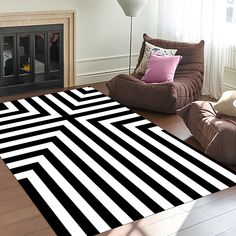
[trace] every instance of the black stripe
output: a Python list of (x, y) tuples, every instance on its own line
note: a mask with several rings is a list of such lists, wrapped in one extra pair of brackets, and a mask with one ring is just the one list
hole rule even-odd
[[(81, 98), (73, 92), (70, 90), (66, 90), (68, 91), (63, 91), (71, 97), (78, 101), (80, 101), (84, 98)], [(88, 94), (92, 94), (98, 92), (94, 90), (92, 91), (88, 91), (88, 92), (84, 90), (77, 90), (80, 92), (85, 95)], [(102, 97), (105, 95), (102, 94), (98, 96)], [(89, 98), (93, 98), (96, 96), (93, 96)]]
[[(56, 98), (68, 107), (73, 110), (75, 110), (79, 109), (86, 108), (93, 106), (99, 105), (111, 102), (110, 99), (104, 100), (104, 101), (89, 103), (91, 104), (81, 105), (75, 106), (66, 99), (60, 95), (58, 94), (54, 94), (55, 99)], [(86, 98), (80, 99), (76, 99), (80, 102), (91, 100), (99, 98), (103, 98), (105, 96), (103, 95), (97, 95), (97, 96)]]
[[(124, 127), (123, 124), (124, 122), (123, 123), (122, 121), (111, 124), (129, 136), (137, 142), (141, 144), (150, 151), (169, 164), (200, 185), (212, 193), (219, 191), (219, 189), (214, 186), (201, 177), (196, 174), (188, 169), (187, 167), (182, 165), (159, 149), (158, 146), (154, 146), (149, 143), (144, 139), (143, 139)], [(180, 181), (176, 178), (174, 178), (174, 182), (172, 179), (172, 183), (176, 185), (179, 188), (191, 197), (196, 199), (197, 198), (201, 197), (201, 195), (197, 193), (192, 189), (181, 181)], [(154, 164), (149, 164), (149, 166), (159, 173), (159, 169), (155, 169), (156, 163), (152, 163)], [(130, 119), (125, 122), (126, 123), (131, 123), (137, 121), (137, 119)], [(146, 158), (148, 157), (143, 156), (142, 160)], [(168, 179), (168, 176), (164, 178)]]
[[(116, 191), (114, 186), (111, 186), (100, 177), (99, 173), (96, 172), (88, 166), (73, 152), (63, 143), (58, 139), (54, 138), (54, 142), (56, 146), (60, 146), (60, 149), (65, 153), (67, 153), (67, 155), (74, 163), (78, 167), (99, 187), (125, 212), (128, 216), (134, 220), (136, 220), (142, 218), (143, 216), (132, 206)], [(104, 161), (103, 159), (89, 148), (85, 147), (88, 145), (83, 144), (80, 140), (80, 142), (76, 144), (91, 157), (96, 161), (103, 167), (103, 163), (104, 165), (105, 163), (107, 168), (103, 168), (108, 172), (115, 178), (116, 178), (114, 173), (115, 169)], [(109, 166), (111, 170), (113, 171), (109, 171)], [(91, 153), (95, 153), (92, 156)], [(86, 151), (90, 151), (89, 153)], [(122, 181), (122, 185), (124, 185)]]
[[(14, 131), (22, 130), (23, 133), (23, 129), (29, 128), (36, 127), (47, 124), (49, 124), (60, 121), (64, 120), (64, 118), (63, 117), (55, 118), (52, 119), (51, 117), (45, 117), (45, 119), (44, 121), (36, 122), (19, 126), (17, 127), (14, 126), (14, 122), (13, 125), (13, 126), (9, 128), (2, 130), (0, 130), (0, 134), (13, 132)], [(17, 136), (13, 136), (6, 139), (4, 138), (5, 139), (0, 139), (1, 140), (16, 140), (16, 137), (18, 137), (18, 134)], [(30, 132), (26, 134), (22, 134), (24, 135), (32, 136), (27, 134), (30, 134)], [(24, 136), (26, 137), (28, 136)]]
[[(163, 187), (157, 182), (155, 181), (151, 178), (145, 173), (128, 160), (120, 153), (116, 150), (111, 147), (106, 143), (98, 137), (96, 136), (82, 125), (78, 124), (73, 125), (77, 125), (78, 129), (85, 133), (88, 136), (96, 143), (109, 153), (117, 160), (121, 163), (132, 172), (139, 177), (150, 186), (155, 190), (160, 193), (161, 191), (161, 195), (165, 196), (166, 194), (166, 199), (174, 205), (182, 204), (182, 201), (180, 200), (175, 196)], [(146, 203), (144, 204), (148, 204), (149, 208), (151, 209), (155, 212), (158, 212), (157, 209), (153, 209), (153, 207), (149, 206), (151, 204)], [(114, 141), (118, 141), (116, 137)], [(124, 182), (120, 182), (123, 184), (124, 186)], [(141, 196), (137, 195), (135, 195), (139, 197)], [(113, 172), (111, 172), (112, 174), (113, 176)], [(145, 199), (141, 200), (144, 201), (144, 200)]]
[[(99, 155), (89, 147), (78, 139), (76, 142), (83, 150), (85, 152), (104, 169), (114, 178), (120, 183), (142, 202), (145, 205), (155, 213), (159, 212), (163, 210), (159, 205), (143, 192), (135, 185), (129, 180), (127, 176), (122, 175), (115, 167), (111, 165), (107, 162)], [(99, 173), (97, 173), (87, 166), (80, 162), (77, 157), (76, 162), (74, 159), (74, 163), (96, 183), (112, 200), (116, 202), (118, 206), (120, 206), (123, 210), (128, 215), (134, 220), (138, 219), (138, 217), (142, 219), (142, 215), (132, 206), (115, 191), (115, 186), (110, 186), (100, 177)], [(65, 145), (64, 147), (66, 150), (67, 148)], [(111, 152), (108, 153), (112, 154)]]
[(61, 188), (58, 185), (51, 177), (38, 163), (33, 163), (35, 164), (29, 164), (29, 165), (11, 169), (12, 173), (14, 174), (22, 172), (29, 170), (33, 170), (37, 175), (50, 190), (52, 193), (71, 216), (87, 235), (94, 235), (99, 233), (99, 232), (93, 225), (80, 210)]
[[(91, 100), (99, 98), (104, 97), (104, 94), (95, 95), (87, 97), (80, 97), (75, 94), (70, 90), (65, 91), (63, 92), (65, 93), (76, 100), (81, 102), (84, 101)], [(79, 91), (80, 92), (85, 95), (87, 94), (91, 94), (99, 92), (97, 91), (93, 91), (92, 93), (90, 92), (91, 93), (86, 93)], [(59, 93), (55, 94), (58, 95), (58, 94)]]
[[(104, 108), (96, 109), (89, 111), (72, 115), (67, 114), (64, 110), (57, 105), (48, 98), (44, 96), (41, 96), (40, 98), (60, 114), (64, 117), (62, 118), (69, 120), (74, 118), (72, 117), (77, 117), (96, 113), (104, 111), (106, 111), (111, 108)], [(95, 109), (96, 105), (108, 104), (114, 102), (113, 100), (108, 100), (110, 99), (103, 101), (94, 103), (81, 106), (78, 108), (72, 105), (72, 104), (68, 102), (68, 108), (75, 111), (83, 108), (92, 107), (94, 106)], [(123, 107), (122, 105), (118, 104), (117, 105), (113, 105), (112, 108), (120, 108)]]
[[(142, 130), (142, 128), (140, 126), (139, 128), (148, 135), (167, 147), (185, 159), (189, 161), (193, 164), (220, 181), (226, 185), (230, 187), (234, 186), (235, 184), (235, 183), (223, 175), (213, 169), (207, 165), (199, 161), (192, 156), (173, 144), (162, 138), (156, 134), (149, 130)], [(204, 156), (207, 158), (205, 154)]]
[[(73, 187), (89, 204), (104, 220), (111, 228), (115, 228), (121, 225), (121, 223), (110, 213), (109, 209), (106, 209), (102, 204), (86, 187), (86, 183), (83, 183), (79, 180), (58, 160), (56, 156), (47, 149), (43, 149), (38, 151), (37, 151), (20, 155), (12, 158), (9, 158), (10, 162), (18, 161), (30, 158), (37, 156), (42, 155), (54, 166)], [(16, 169), (15, 172), (13, 173), (16, 173)], [(19, 168), (18, 171), (19, 173)]]
[[(104, 149), (108, 151), (110, 153), (120, 162), (135, 174), (146, 183), (153, 189), (160, 194), (167, 200), (171, 203), (176, 206), (183, 203), (182, 200), (179, 199), (167, 189), (161, 185), (157, 181), (153, 179), (146, 173), (142, 170), (135, 166), (134, 164), (106, 143), (104, 142), (100, 139), (99, 139), (95, 141), (100, 143), (99, 144), (99, 145), (104, 147)], [(139, 159), (146, 164), (151, 168), (153, 168), (154, 163), (148, 159), (141, 153), (139, 152), (130, 145), (125, 142), (108, 130), (103, 126), (102, 125), (95, 122), (90, 122), (101, 131), (105, 133), (117, 143), (118, 143), (124, 148), (132, 154), (138, 159)], [(165, 174), (163, 169), (156, 165), (155, 168), (160, 170), (159, 174), (161, 175)], [(170, 179), (169, 181), (172, 182), (174, 177), (169, 174), (166, 172), (166, 178), (168, 174)]]
[[(30, 120), (38, 118), (43, 117), (41, 114), (37, 114), (35, 115), (30, 115), (26, 117), (23, 117), (17, 118), (13, 120), (7, 120), (0, 123), (0, 125), (4, 125), (13, 124), (13, 126), (15, 122), (19, 122), (23, 121)], [(5, 132), (5, 131), (3, 132), (1, 129), (1, 133), (6, 133)], [(16, 128), (19, 129), (19, 128), (20, 127)]]
[[(5, 114), (0, 114), (0, 118), (8, 117), (20, 114), (22, 114), (22, 111), (10, 111), (12, 112), (8, 111), (10, 112)], [(3, 122), (0, 121), (0, 126)]]
[(236, 171), (233, 169), (231, 169), (225, 165), (224, 165), (220, 162), (216, 160), (207, 154), (204, 153), (199, 150), (191, 145), (185, 142), (179, 138), (173, 135), (165, 130), (162, 130), (162, 132), (163, 132), (174, 138), (180, 142), (184, 144), (195, 151), (206, 157), (217, 164), (230, 172), (235, 175), (236, 173)]
[(22, 180), (18, 180), (21, 185), (34, 203), (55, 232), (58, 236), (65, 236), (70, 235), (68, 231), (60, 221), (55, 214), (47, 204), (41, 196), (34, 187), (29, 181), (28, 179), (20, 179)]
[[(56, 131), (60, 130), (65, 126), (58, 125), (60, 126), (53, 127), (49, 129), (44, 129), (32, 132), (25, 133), (11, 137), (3, 138), (5, 139), (0, 139), (1, 143), (1, 144), (16, 140), (32, 137)], [(15, 150), (37, 145), (42, 143), (46, 143), (47, 141), (45, 140), (49, 140), (48, 142), (52, 141), (51, 140), (51, 138), (47, 138), (49, 139), (44, 139), (44, 141), (39, 140), (31, 141), (27, 143), (23, 143), (12, 146), (7, 147), (3, 148), (0, 148), (0, 152), (3, 153), (4, 153)]]
[[(74, 119), (74, 118), (85, 117), (83, 116), (91, 115), (95, 113), (99, 113), (108, 111), (112, 109), (113, 110), (121, 108), (123, 108), (123, 106), (119, 104), (115, 104), (117, 105), (113, 105), (109, 107), (100, 108), (95, 110), (92, 110), (80, 113), (70, 116), (69, 120), (75, 120)], [(114, 101), (110, 101), (108, 102), (107, 100), (107, 104), (111, 103), (112, 102)], [(73, 119), (71, 118), (73, 117)]]
[[(86, 175), (90, 177), (94, 183), (98, 186), (119, 206), (120, 206), (123, 211), (127, 213), (128, 216), (134, 220), (136, 220), (142, 218), (142, 215), (124, 199), (113, 189), (113, 187), (106, 183), (99, 175), (99, 174), (94, 171), (89, 167), (73, 152), (60, 140), (56, 138), (47, 138), (49, 139), (39, 140), (30, 143), (22, 144), (16, 149), (24, 148), (28, 146), (32, 146), (44, 143), (51, 142), (52, 142), (64, 152), (67, 156), (69, 158), (74, 162), (74, 164), (78, 166)], [(87, 154), (94, 158), (92, 159), (98, 158), (103, 164), (107, 163), (96, 153), (86, 145), (80, 140), (78, 139), (79, 144), (76, 142), (78, 146), (82, 148), (84, 150), (89, 151), (91, 152)], [(17, 155), (16, 157), (10, 158), (4, 159), (4, 160), (6, 164), (9, 160), (13, 160), (15, 158), (14, 162), (18, 160)], [(158, 212), (164, 209), (157, 206), (157, 207), (156, 206), (155, 202), (151, 202), (154, 203), (153, 208), (157, 208), (158, 209), (157, 213)], [(116, 169), (111, 166), (110, 165), (111, 170), (110, 172), (114, 177), (114, 171), (118, 172), (116, 170)], [(107, 168), (109, 167), (109, 164), (107, 164)], [(142, 193), (140, 193), (140, 194), (142, 198)], [(109, 169), (106, 169), (108, 171), (109, 173)]]
[[(84, 89), (84, 87), (79, 88), (75, 89), (79, 91), (83, 94), (87, 94), (96, 92), (98, 91), (94, 88), (90, 86), (86, 86), (93, 89), (92, 90), (88, 90), (88, 91)], [(68, 89), (67, 91), (69, 91)]]
[[(10, 112), (5, 114), (0, 114), (0, 118), (9, 117), (7, 116), (12, 116), (20, 114), (27, 113), (28, 111), (22, 104), (17, 101), (13, 101), (9, 103), (12, 103), (17, 109), (17, 111), (10, 111), (12, 112), (8, 111)], [(4, 122), (0, 122), (0, 125), (4, 124)]]
[[(151, 178), (148, 175), (138, 168), (125, 158), (118, 152), (105, 143), (82, 125), (77, 122), (73, 122), (76, 127), (90, 137), (96, 143), (101, 146), (109, 153), (120, 162), (129, 169), (151, 186), (152, 188), (158, 192), (160, 191), (165, 198), (174, 205), (178, 205), (184, 203), (176, 197), (171, 193)], [(138, 196), (141, 201), (146, 205), (154, 212), (159, 212), (163, 209), (156, 203), (141, 191), (134, 185), (129, 181), (122, 176), (116, 169), (112, 167), (101, 158), (96, 160), (101, 166), (101, 162), (113, 177), (116, 174), (115, 178), (120, 182), (127, 188), (132, 191), (135, 196)], [(68, 136), (72, 140), (80, 147), (84, 150), (86, 149), (86, 153), (90, 156), (95, 160), (95, 158), (100, 156), (90, 148), (77, 137), (69, 132), (66, 128), (60, 127), (61, 131)], [(25, 143), (13, 146), (15, 150), (25, 148), (31, 146), (38, 145), (42, 143), (50, 142), (56, 139), (49, 138), (47, 139), (34, 141), (29, 143)], [(39, 134), (48, 133), (49, 130), (43, 130), (32, 133), (28, 136), (33, 136)], [(8, 147), (0, 150), (2, 153), (12, 151), (12, 147)], [(63, 152), (70, 158), (73, 153), (69, 155), (67, 153), (72, 151), (65, 146), (68, 150)], [(133, 219), (137, 219), (137, 211), (136, 214), (129, 216)], [(58, 127), (50, 129), (51, 132), (59, 129)], [(16, 138), (22, 138), (26, 136), (24, 133), (23, 135)], [(61, 149), (63, 144), (56, 144)], [(82, 164), (81, 163), (77, 165), (79, 168)], [(108, 194), (110, 190), (106, 192)], [(73, 135), (73, 137), (70, 136)]]
[(40, 114), (45, 116), (50, 115), (51, 115), (45, 108), (40, 105), (35, 101), (31, 98), (26, 98), (28, 99), (25, 99), (28, 103), (36, 109)]
[(4, 103), (0, 103), (0, 111), (8, 110), (8, 108)]
[[(109, 119), (114, 117), (114, 113), (113, 115), (108, 115), (104, 117), (102, 117), (91, 119), (88, 121), (91, 123), (101, 131), (109, 136), (113, 140), (114, 140), (131, 153), (140, 160), (145, 163), (145, 164), (168, 180), (173, 184), (192, 198), (195, 199), (201, 197), (201, 195), (196, 192), (188, 186), (165, 170), (152, 161), (143, 154), (141, 153), (132, 146), (121, 139), (98, 123), (97, 122), (97, 121), (102, 120)], [(152, 182), (154, 181), (148, 176), (145, 177), (149, 179), (149, 180), (148, 184), (153, 187), (155, 189), (152, 185), (156, 185), (156, 182)], [(162, 186), (159, 186), (159, 188), (162, 188), (162, 193), (166, 193), (167, 197), (165, 196), (167, 200), (170, 195)], [(138, 121), (144, 119), (140, 117), (137, 117), (132, 119), (132, 121)], [(128, 168), (132, 168), (132, 172), (134, 172), (134, 168), (138, 169), (136, 168), (138, 167), (134, 166), (129, 165)], [(129, 114), (129, 112), (124, 112), (124, 114), (119, 112), (119, 116)], [(132, 132), (128, 132), (133, 139), (135, 135)], [(216, 191), (219, 190), (213, 187), (215, 186), (212, 186), (212, 191)], [(161, 152), (162, 157), (164, 160), (165, 156), (165, 154)], [(123, 131), (125, 130), (120, 126), (117, 128), (121, 128), (122, 132)], [(143, 140), (140, 138), (140, 142), (141, 144)], [(126, 163), (128, 162), (124, 158), (123, 164), (124, 160)], [(171, 202), (173, 204), (177, 204), (179, 203)], [(106, 143), (102, 144), (99, 145), (106, 145)], [(106, 151), (109, 147), (106, 146)], [(151, 181), (153, 184), (151, 185)], [(168, 157), (167, 154), (166, 157)], [(142, 178), (144, 178), (143, 175)]]
[(16, 100), (11, 102), (17, 109), (23, 113), (29, 112), (27, 111), (29, 110), (25, 108), (19, 101), (20, 100)]

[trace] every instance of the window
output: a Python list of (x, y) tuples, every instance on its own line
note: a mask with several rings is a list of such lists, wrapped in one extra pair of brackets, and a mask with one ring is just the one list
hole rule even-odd
[(226, 36), (227, 34), (226, 41), (227, 39), (226, 46), (226, 56), (225, 67), (228, 69), (236, 71), (236, 0), (227, 0), (227, 10), (226, 15), (227, 13), (226, 20), (227, 24), (226, 25)]
[(236, 25), (236, 0), (227, 0), (227, 22), (230, 23), (235, 23)]

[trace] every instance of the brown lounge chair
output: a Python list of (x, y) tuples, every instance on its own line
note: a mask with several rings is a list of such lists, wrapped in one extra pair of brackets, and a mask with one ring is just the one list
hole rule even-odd
[(168, 49), (177, 49), (176, 55), (180, 55), (183, 57), (178, 66), (175, 73), (174, 82), (156, 83), (146, 83), (141, 80), (143, 74), (137, 74), (134, 70), (134, 73), (130, 75), (121, 74), (111, 79), (107, 84), (109, 91), (109, 96), (115, 100), (129, 107), (141, 108), (148, 110), (166, 113), (176, 113), (177, 109), (181, 108), (193, 101), (197, 100), (202, 91), (204, 68), (204, 40), (196, 44), (192, 43), (178, 42), (156, 39), (153, 39), (145, 34), (143, 36), (144, 39), (136, 68), (137, 69), (143, 57), (145, 46), (145, 41), (156, 46)]

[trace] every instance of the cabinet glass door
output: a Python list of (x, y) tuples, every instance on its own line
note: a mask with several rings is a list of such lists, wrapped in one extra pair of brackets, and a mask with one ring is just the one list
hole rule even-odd
[(49, 32), (49, 80), (59, 80), (61, 71), (60, 70), (60, 58), (61, 36), (60, 32)]
[(19, 78), (21, 83), (26, 83), (31, 82), (30, 78), (31, 66), (31, 54), (30, 56), (31, 48), (30, 39), (30, 35), (18, 35), (18, 41), (19, 45), (18, 49), (19, 67), (20, 67)]
[(38, 33), (34, 35), (35, 39), (35, 57), (34, 61), (35, 75), (35, 81), (37, 82), (44, 81), (45, 79), (46, 58), (45, 43), (45, 34), (43, 33)]
[(15, 68), (15, 58), (14, 53), (15, 55), (15, 49), (14, 36), (4, 36), (3, 39), (3, 64), (4, 72), (3, 70), (4, 77), (9, 77), (14, 76)]

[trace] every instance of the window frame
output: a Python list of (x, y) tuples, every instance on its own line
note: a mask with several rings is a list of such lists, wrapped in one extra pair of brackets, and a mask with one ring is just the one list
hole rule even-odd
[[(226, 15), (226, 22), (229, 24), (236, 24), (236, 0), (232, 0), (227, 0), (227, 4)], [(233, 9), (232, 14), (232, 18), (230, 21), (229, 17), (230, 19), (231, 17), (228, 16), (228, 9), (231, 8)], [(230, 1), (231, 1), (233, 2), (231, 3)]]

